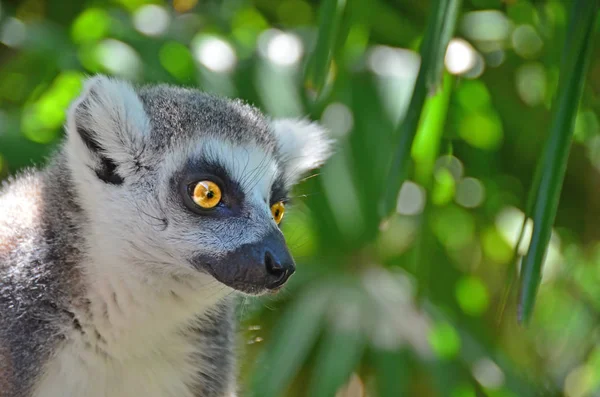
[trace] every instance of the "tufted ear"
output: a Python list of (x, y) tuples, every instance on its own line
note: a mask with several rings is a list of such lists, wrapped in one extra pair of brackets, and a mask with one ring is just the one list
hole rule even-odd
[(70, 107), (67, 119), (67, 129), (70, 144), (77, 146), (75, 153), (81, 153), (83, 162), (94, 169), (98, 178), (107, 183), (118, 185), (122, 183), (127, 166), (136, 162), (144, 146), (145, 137), (149, 132), (149, 121), (142, 104), (132, 86), (128, 83), (103, 76), (97, 76), (87, 80), (80, 96)]
[(327, 136), (327, 132), (323, 127), (316, 123), (300, 119), (277, 119), (272, 122), (272, 126), (278, 143), (278, 150), (285, 168), (286, 181), (290, 185), (296, 184), (302, 176), (309, 171), (317, 168), (323, 164), (329, 157), (332, 153), (332, 149), (333, 141)]

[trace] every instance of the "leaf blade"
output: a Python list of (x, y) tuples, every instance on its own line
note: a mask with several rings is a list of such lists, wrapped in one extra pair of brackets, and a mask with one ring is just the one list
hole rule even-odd
[(333, 316), (335, 322), (328, 327), (322, 346), (317, 356), (311, 380), (309, 395), (316, 397), (324, 397), (333, 396), (350, 378), (362, 356), (366, 341), (361, 329), (364, 306), (361, 302), (364, 298), (360, 291), (349, 289), (345, 290), (341, 289), (335, 294), (336, 298), (333, 305), (337, 313)]
[(390, 214), (395, 207), (396, 199), (402, 183), (406, 178), (411, 149), (418, 127), (419, 122), (427, 96), (436, 90), (440, 84), (444, 65), (444, 58), (445, 52), (454, 30), (461, 3), (461, 0), (437, 0), (433, 7), (434, 11), (429, 19), (420, 52), (421, 56), (421, 62), (410, 103), (405, 116), (399, 127), (399, 140), (392, 160), (388, 178), (387, 187), (380, 205), (380, 215), (384, 217)]
[(342, 26), (342, 22), (344, 18), (344, 13), (347, 4), (347, 0), (326, 0), (322, 5), (320, 10), (319, 27), (318, 37), (312, 61), (312, 66), (311, 75), (312, 89), (313, 87), (319, 94), (325, 85), (332, 61), (335, 53), (344, 40), (339, 39), (339, 32)]
[(283, 315), (278, 325), (273, 331), (274, 340), (269, 343), (258, 364), (252, 377), (252, 395), (264, 397), (275, 397), (280, 395), (298, 371), (318, 337), (322, 324), (322, 320), (329, 295), (328, 291), (320, 287), (306, 290)]
[(537, 189), (531, 192), (533, 196), (532, 216), (534, 224), (530, 246), (523, 260), (520, 281), (518, 316), (520, 322), (526, 323), (530, 320), (540, 282), (543, 262), (550, 239), (568, 161), (569, 151), (574, 129), (575, 118), (583, 90), (585, 75), (590, 63), (593, 31), (599, 3), (595, 0), (575, 0), (572, 5), (568, 36), (564, 46), (559, 84), (556, 101), (553, 106), (553, 117), (548, 138), (541, 159), (541, 174), (536, 179)]

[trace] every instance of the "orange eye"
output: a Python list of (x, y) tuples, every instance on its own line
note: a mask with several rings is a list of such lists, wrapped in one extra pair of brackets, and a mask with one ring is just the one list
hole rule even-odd
[(273, 218), (276, 223), (276, 224), (280, 224), (281, 221), (284, 215), (285, 209), (284, 203), (280, 201), (276, 203), (271, 206), (271, 211)]
[(201, 181), (196, 184), (193, 191), (192, 198), (195, 203), (202, 208), (207, 209), (213, 208), (218, 205), (221, 200), (222, 195), (220, 189), (218, 185), (211, 181), (205, 180), (206, 181)]

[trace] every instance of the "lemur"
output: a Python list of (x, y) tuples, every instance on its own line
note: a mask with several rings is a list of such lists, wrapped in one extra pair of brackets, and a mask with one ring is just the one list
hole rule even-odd
[(278, 290), (294, 272), (295, 265), (279, 227), (288, 193), (304, 174), (322, 165), (331, 153), (331, 141), (323, 127), (306, 119), (270, 119), (245, 102), (213, 96), (195, 89), (164, 85), (137, 86), (102, 75), (89, 78), (67, 112), (66, 137), (44, 169), (27, 171), (5, 183), (0, 193), (0, 397), (232, 397), (237, 393), (234, 345), (234, 296), (238, 293), (256, 295)]

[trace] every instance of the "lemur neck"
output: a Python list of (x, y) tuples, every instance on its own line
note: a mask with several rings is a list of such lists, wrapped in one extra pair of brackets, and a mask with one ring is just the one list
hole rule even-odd
[(91, 265), (86, 276), (88, 288), (86, 297), (89, 301), (88, 323), (94, 330), (95, 341), (107, 354), (121, 357), (134, 356), (143, 356), (151, 348), (168, 342), (174, 334), (180, 332), (222, 301), (228, 294), (225, 288), (208, 279), (194, 278), (184, 279), (163, 274), (164, 279), (148, 277), (137, 278), (137, 276), (128, 277), (103, 270), (109, 268), (97, 263)]

